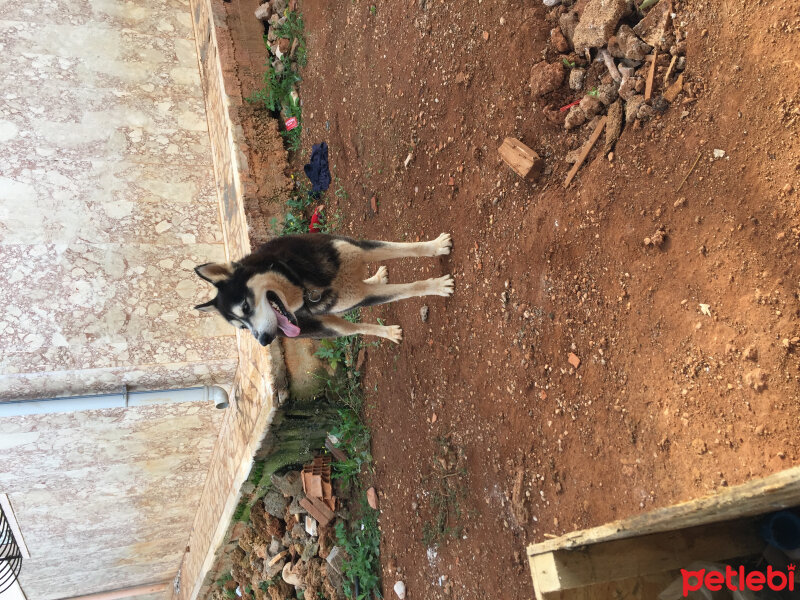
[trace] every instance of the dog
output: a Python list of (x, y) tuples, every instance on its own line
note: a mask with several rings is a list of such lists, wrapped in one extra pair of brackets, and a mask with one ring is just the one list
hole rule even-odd
[(352, 323), (338, 315), (358, 308), (377, 305), (414, 297), (433, 295), (448, 297), (453, 293), (454, 278), (450, 275), (404, 284), (389, 284), (386, 266), (381, 266), (374, 275), (365, 279), (367, 263), (409, 257), (434, 257), (449, 254), (452, 246), (451, 235), (444, 233), (432, 241), (410, 243), (358, 240), (340, 236), (315, 233), (279, 237), (268, 242), (253, 253), (234, 263), (207, 263), (194, 268), (197, 275), (217, 288), (215, 299), (193, 307), (200, 311), (218, 311), (232, 326), (249, 330), (261, 346), (267, 346), (277, 337), (329, 338), (357, 334), (377, 336), (399, 344), (402, 338), (402, 329), (395, 325)]

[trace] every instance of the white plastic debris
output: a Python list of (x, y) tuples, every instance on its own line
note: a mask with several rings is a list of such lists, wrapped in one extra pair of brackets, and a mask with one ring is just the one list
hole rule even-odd
[(714, 148), (713, 153), (714, 158), (719, 159), (723, 158), (725, 155), (725, 151), (721, 149), (715, 149)]
[(700, 311), (703, 315), (710, 316), (711, 316), (710, 305), (708, 304), (700, 303), (699, 305)]
[(318, 524), (316, 520), (312, 517), (307, 515), (305, 518), (305, 530), (310, 536), (314, 537), (318, 537)]
[(404, 599), (406, 595), (406, 589), (405, 585), (403, 581), (397, 581), (394, 585), (394, 591), (400, 600)]

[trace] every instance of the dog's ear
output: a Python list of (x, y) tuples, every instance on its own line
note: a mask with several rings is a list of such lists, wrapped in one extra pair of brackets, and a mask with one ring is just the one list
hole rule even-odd
[(198, 266), (194, 269), (198, 276), (207, 281), (215, 285), (228, 278), (233, 274), (233, 267), (231, 264), (215, 263), (208, 263)]
[(216, 307), (214, 298), (213, 299), (205, 303), (194, 306), (194, 309), (203, 312), (209, 312), (214, 311)]

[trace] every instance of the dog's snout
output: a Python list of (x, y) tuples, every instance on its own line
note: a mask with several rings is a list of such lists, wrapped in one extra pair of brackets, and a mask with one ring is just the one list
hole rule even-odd
[(255, 337), (262, 346), (267, 346), (273, 341), (274, 337), (264, 332), (256, 335)]

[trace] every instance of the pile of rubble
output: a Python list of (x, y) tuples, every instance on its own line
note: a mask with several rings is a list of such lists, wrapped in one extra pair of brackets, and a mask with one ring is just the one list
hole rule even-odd
[(334, 600), (344, 599), (341, 570), (345, 556), (341, 548), (335, 545), (333, 523), (344, 516), (342, 512), (333, 512), (337, 502), (330, 492), (330, 460), (322, 464), (313, 463), (314, 479), (325, 482), (320, 497), (313, 496), (314, 491), (304, 492), (304, 480), (309, 480), (308, 476), (296, 471), (271, 476), (272, 486), (269, 492), (252, 506), (249, 525), (242, 523), (238, 538), (238, 547), (233, 551), (231, 573), (233, 578), (214, 590), (211, 600), (228, 600), (234, 596), (247, 600), (278, 600), (322, 597)]
[[(589, 123), (593, 127), (601, 116), (607, 113), (605, 153), (611, 150), (625, 123), (631, 124), (647, 120), (664, 111), (683, 89), (683, 71), (686, 66), (685, 52), (686, 48), (685, 34), (674, 23), (673, 0), (646, 0), (639, 6), (632, 0), (559, 0), (548, 15), (555, 26), (551, 31), (549, 48), (546, 55), (549, 59), (534, 65), (531, 71), (530, 86), (534, 97), (551, 101), (543, 110), (551, 121), (563, 124), (568, 131)], [(570, 99), (582, 91), (583, 96), (563, 106), (562, 98)], [(553, 0), (546, 0), (545, 4), (554, 5)], [(565, 81), (570, 91), (565, 93)]]
[(255, 16), (263, 22), (265, 29), (267, 44), (273, 57), (272, 65), (279, 74), (283, 68), (281, 60), (284, 55), (294, 56), (299, 41), (296, 37), (293, 42), (288, 38), (280, 37), (279, 30), (286, 24), (289, 12), (294, 11), (294, 0), (287, 4), (287, 0), (269, 0), (259, 6), (255, 12)]

